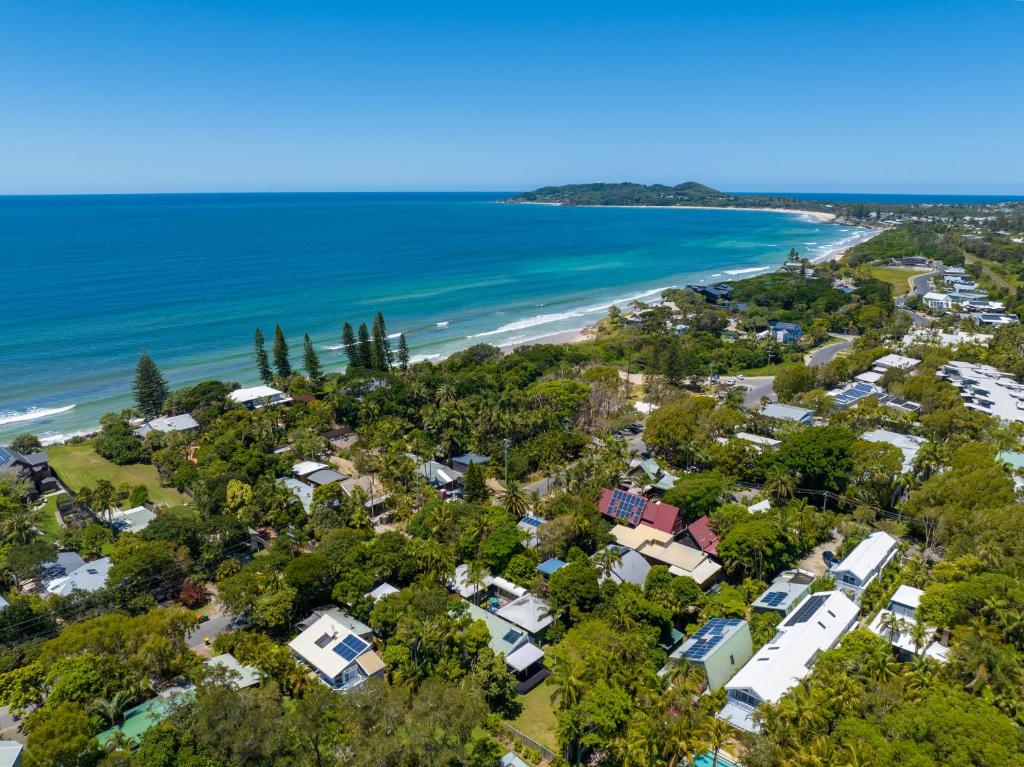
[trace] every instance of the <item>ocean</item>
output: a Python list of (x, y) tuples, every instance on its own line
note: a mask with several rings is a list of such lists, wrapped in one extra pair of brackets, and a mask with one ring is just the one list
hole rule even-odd
[(611, 304), (655, 297), (668, 286), (749, 276), (778, 267), (792, 246), (813, 260), (864, 238), (864, 229), (822, 223), (806, 216), (759, 211), (586, 208), (498, 204), (498, 193), (317, 193), (0, 197), (0, 304), (4, 309), (0, 346), (0, 443), (27, 431), (53, 442), (95, 428), (101, 414), (131, 405), (131, 378), (140, 351), (147, 350), (174, 388), (213, 378), (256, 384), (251, 337), (258, 326), (270, 340), (280, 323), (291, 345), (294, 366), (301, 366), (302, 333), (310, 333), (328, 370), (344, 367), (339, 342), (343, 321), (371, 323), (376, 310), (384, 312), (390, 334), (405, 333), (415, 359), (435, 359), (476, 343), (515, 344), (579, 328), (600, 318)]

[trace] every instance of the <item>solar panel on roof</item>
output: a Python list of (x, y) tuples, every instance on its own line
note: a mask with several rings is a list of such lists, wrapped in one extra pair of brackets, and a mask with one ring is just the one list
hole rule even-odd
[(689, 660), (702, 660), (707, 654), (721, 643), (726, 633), (742, 621), (735, 619), (719, 619), (715, 618), (708, 622), (691, 637), (692, 644), (682, 654)]
[(785, 626), (791, 626), (807, 622), (828, 598), (828, 595), (822, 595), (818, 594), (807, 598), (786, 622)]
[(503, 637), (503, 641), (504, 641), (510, 644), (514, 644), (521, 638), (522, 632), (517, 631), (513, 630), (509, 630)]
[(614, 490), (608, 508), (608, 514), (618, 520), (624, 520), (635, 526), (641, 519), (647, 500), (640, 496), (621, 490)]
[(0, 447), (0, 462), (6, 462), (12, 458), (12, 453), (8, 450), (6, 448)]
[(333, 651), (347, 661), (353, 660), (369, 647), (368, 643), (354, 635), (348, 635), (332, 649)]
[(761, 600), (765, 605), (772, 607), (779, 606), (784, 601), (787, 596), (787, 592), (773, 591), (764, 595)]

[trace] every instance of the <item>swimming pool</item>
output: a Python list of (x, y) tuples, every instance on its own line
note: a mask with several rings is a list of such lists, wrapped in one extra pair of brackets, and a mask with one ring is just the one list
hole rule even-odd
[[(713, 763), (713, 754), (709, 752), (700, 755), (696, 758), (695, 763), (696, 767), (712, 767)], [(739, 767), (737, 763), (726, 757), (723, 753), (719, 753), (718, 762), (718, 767)]]

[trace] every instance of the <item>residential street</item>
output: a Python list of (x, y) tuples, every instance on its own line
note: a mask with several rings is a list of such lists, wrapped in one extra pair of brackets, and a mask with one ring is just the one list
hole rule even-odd
[(774, 376), (755, 376), (746, 378), (742, 381), (738, 381), (737, 384), (747, 389), (747, 392), (744, 399), (744, 405), (748, 407), (754, 407), (759, 405), (762, 397), (766, 396), (773, 401), (778, 401), (773, 389)]
[(809, 368), (826, 364), (831, 361), (841, 352), (851, 347), (856, 337), (846, 336), (836, 336), (839, 340), (816, 349), (809, 353), (804, 359)]

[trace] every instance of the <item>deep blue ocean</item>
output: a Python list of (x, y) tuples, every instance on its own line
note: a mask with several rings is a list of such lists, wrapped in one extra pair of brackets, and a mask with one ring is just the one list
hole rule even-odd
[(136, 359), (143, 348), (155, 358), (173, 388), (211, 378), (257, 383), (251, 352), (253, 331), (260, 326), (269, 340), (278, 322), (291, 342), (293, 363), (301, 365), (302, 333), (310, 333), (330, 370), (344, 365), (338, 346), (343, 321), (370, 323), (376, 310), (384, 312), (390, 333), (404, 332), (416, 359), (437, 357), (475, 343), (512, 344), (579, 328), (600, 318), (611, 304), (656, 296), (661, 289), (691, 281), (726, 279), (778, 267), (792, 246), (812, 259), (855, 242), (865, 230), (821, 223), (803, 216), (756, 211), (587, 208), (497, 204), (504, 194), (342, 193), (0, 197), (0, 304), (4, 308), (0, 347), (0, 442), (26, 430), (53, 439), (96, 427), (100, 414), (131, 404), (130, 385)]

